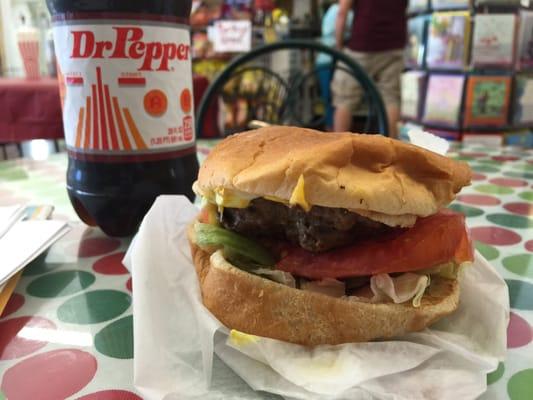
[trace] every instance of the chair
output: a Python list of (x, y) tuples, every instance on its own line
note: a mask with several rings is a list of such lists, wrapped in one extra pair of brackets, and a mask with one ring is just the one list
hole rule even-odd
[[(363, 109), (358, 115), (355, 121), (358, 125), (353, 129), (362, 132), (377, 132), (388, 136), (387, 117), (383, 101), (374, 83), (356, 62), (337, 50), (312, 40), (287, 40), (258, 47), (250, 52), (237, 56), (227, 66), (212, 82), (204, 94), (197, 111), (196, 130), (199, 138), (223, 137), (236, 132), (249, 129), (251, 121), (258, 120), (271, 124), (294, 125), (322, 130), (326, 130), (327, 109), (331, 106), (328, 96), (329, 86), (335, 70), (343, 69), (352, 75), (362, 87), (364, 94)], [(318, 65), (315, 61), (318, 53), (323, 53), (331, 57), (331, 63)], [(218, 110), (217, 117), (213, 117), (213, 109)]]

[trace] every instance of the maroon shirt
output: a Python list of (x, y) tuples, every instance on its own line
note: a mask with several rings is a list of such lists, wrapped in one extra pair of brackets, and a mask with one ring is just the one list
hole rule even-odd
[(390, 50), (403, 48), (406, 43), (406, 14), (407, 0), (353, 0), (354, 17), (351, 36), (347, 46), (352, 50), (362, 52), (373, 52)]

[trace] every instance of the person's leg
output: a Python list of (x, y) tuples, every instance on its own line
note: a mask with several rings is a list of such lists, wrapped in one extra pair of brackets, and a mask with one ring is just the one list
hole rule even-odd
[(393, 138), (398, 138), (398, 123), (400, 119), (400, 108), (396, 102), (396, 104), (392, 103), (393, 104), (387, 104), (385, 105), (387, 113), (389, 133), (389, 136)]
[(401, 74), (404, 68), (403, 59), (403, 50), (393, 50), (389, 51), (377, 53), (375, 55), (376, 58), (374, 66), (376, 67), (375, 77), (376, 83), (385, 104), (388, 122), (389, 135), (394, 138), (398, 138), (398, 123), (400, 119), (400, 86)]
[[(347, 71), (347, 67), (340, 63), (334, 73), (333, 79), (331, 84), (332, 102), (335, 109), (333, 117), (333, 128), (335, 132), (350, 131), (352, 126), (352, 115), (362, 99), (363, 93), (360, 85), (354, 77)], [(345, 54), (355, 59), (359, 64), (363, 64), (360, 58), (360, 54), (345, 48)]]
[(335, 108), (333, 123), (333, 128), (335, 132), (343, 132), (351, 130), (352, 120), (352, 112), (351, 108), (343, 105), (337, 105)]

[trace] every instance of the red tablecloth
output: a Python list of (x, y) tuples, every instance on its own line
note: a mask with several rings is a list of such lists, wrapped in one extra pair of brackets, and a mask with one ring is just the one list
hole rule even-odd
[[(56, 79), (48, 78), (37, 80), (11, 79), (0, 78), (0, 143), (13, 142), (18, 142), (35, 139), (58, 139), (63, 138), (63, 129), (58, 84)], [(197, 107), (209, 83), (206, 77), (196, 75), (193, 79), (194, 99), (195, 107)], [(216, 121), (216, 112), (212, 119)]]
[(38, 80), (11, 79), (1, 78), (0, 83), (0, 143), (11, 142), (17, 142), (34, 139), (57, 139), (63, 137), (63, 129), (58, 84), (56, 79), (46, 78)]

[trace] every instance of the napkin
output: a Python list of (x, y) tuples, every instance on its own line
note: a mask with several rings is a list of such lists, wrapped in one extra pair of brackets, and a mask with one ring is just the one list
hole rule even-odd
[[(0, 255), (1, 259), (0, 268), (0, 287), (19, 271), (62, 236), (69, 231), (69, 227), (67, 223), (63, 221), (31, 219), (29, 220), (21, 220), (22, 216), (30, 212), (30, 218), (40, 218), (41, 211), (42, 207), (33, 208), (19, 207), (15, 207), (11, 209), (8, 207), (0, 207), (0, 214), (4, 219), (0, 221)], [(6, 232), (1, 235), (2, 226)]]
[[(253, 398), (258, 397), (249, 388), (274, 393), (289, 399), (380, 399), (475, 398), (486, 390), (486, 374), (495, 369), (506, 353), (506, 329), (509, 318), (509, 305), (507, 287), (497, 272), (477, 252), (475, 262), (465, 272), (462, 282), (461, 300), (459, 309), (430, 328), (392, 340), (308, 348), (271, 339), (231, 332), (218, 321), (202, 304), (199, 286), (189, 252), (185, 228), (199, 211), (182, 196), (160, 196), (145, 217), (123, 261), (132, 273), (134, 320), (134, 385), (148, 399), (192, 399)], [(232, 369), (240, 378), (229, 375), (224, 364)]]

